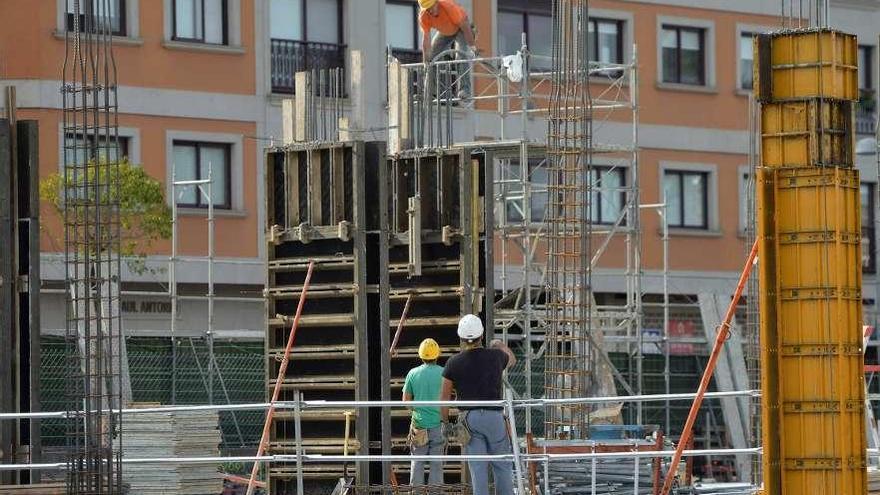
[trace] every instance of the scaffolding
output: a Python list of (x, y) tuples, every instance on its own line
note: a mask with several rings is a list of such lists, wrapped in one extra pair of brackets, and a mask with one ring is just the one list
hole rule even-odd
[[(550, 152), (551, 141), (533, 119), (551, 116), (555, 71), (542, 70), (561, 55), (547, 57), (531, 54), (524, 34), (521, 48), (516, 54), (494, 57), (474, 57), (454, 49), (439, 55), (429, 64), (402, 64), (389, 57), (389, 152), (431, 153), (459, 145), (487, 153), (487, 170), (492, 179), (494, 249), (500, 250), (494, 260), (495, 302), (491, 312), (494, 330), (504, 341), (519, 344), (524, 363), (522, 377), (512, 384), (523, 398), (536, 394), (534, 360), (545, 360), (546, 390), (576, 397), (588, 393), (614, 393), (617, 386), (631, 395), (642, 391), (642, 371), (640, 209), (662, 209), (662, 205), (639, 204), (637, 68), (636, 46), (632, 46), (627, 63), (588, 62), (571, 74), (571, 80), (586, 81), (583, 93), (591, 97), (559, 111), (588, 113), (594, 138), (586, 144), (572, 142), (570, 148), (588, 151), (579, 163), (561, 167)], [(553, 318), (546, 303), (554, 297), (560, 301), (582, 301), (585, 309), (581, 344), (547, 343), (557, 335), (547, 331)], [(626, 280), (623, 301), (608, 298), (597, 303), (590, 276), (599, 267), (622, 272)], [(461, 125), (478, 112), (484, 122), (494, 112), (500, 134), (497, 140), (463, 144)], [(547, 251), (555, 239), (570, 244), (583, 236), (570, 250), (557, 243), (556, 249), (578, 254), (584, 262), (567, 262), (565, 280), (552, 280), (545, 261), (566, 258)], [(569, 186), (564, 183), (563, 167), (582, 185), (580, 192), (567, 195), (573, 200), (563, 209), (557, 200)], [(631, 366), (627, 376), (617, 371), (607, 354), (610, 348), (627, 353)], [(575, 425), (572, 418), (589, 416), (571, 410), (565, 413), (569, 423), (554, 425), (550, 429), (578, 430), (576, 436), (586, 435), (586, 424)], [(578, 383), (592, 385), (582, 390), (569, 389), (572, 383), (571, 367), (582, 367), (592, 378), (578, 377)], [(524, 411), (524, 432), (543, 431), (545, 425), (533, 422), (531, 410)], [(458, 90), (465, 78), (472, 78), (473, 95), (462, 99)], [(563, 212), (571, 225), (563, 227), (549, 218), (554, 210)], [(580, 359), (571, 351), (579, 347), (596, 351), (590, 360)], [(642, 406), (636, 404), (630, 416), (632, 422), (642, 421)], [(548, 287), (563, 287), (572, 294), (552, 294)], [(571, 339), (571, 332), (562, 330), (563, 339)]]

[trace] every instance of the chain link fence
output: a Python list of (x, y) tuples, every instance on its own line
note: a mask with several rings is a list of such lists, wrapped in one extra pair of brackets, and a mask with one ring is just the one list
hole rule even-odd
[[(126, 339), (133, 401), (169, 405), (245, 403), (263, 402), (265, 398), (264, 351), (262, 342), (215, 340), (213, 347), (214, 372), (209, 372), (211, 355), (206, 339), (184, 338), (179, 339), (144, 337), (130, 337)], [(63, 338), (44, 336), (42, 341), (41, 380), (41, 408), (46, 411), (68, 410), (66, 399), (67, 349)], [(219, 413), (222, 436), (221, 452), (226, 456), (253, 452), (259, 442), (264, 420), (264, 411), (223, 411)], [(62, 447), (66, 444), (64, 420), (42, 420), (41, 432), (44, 445), (51, 447)]]

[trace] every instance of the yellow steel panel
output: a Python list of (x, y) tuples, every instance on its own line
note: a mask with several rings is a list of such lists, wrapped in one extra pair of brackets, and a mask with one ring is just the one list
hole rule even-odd
[[(855, 36), (832, 30), (818, 30), (813, 29), (780, 32), (769, 35), (769, 51), (762, 53), (757, 47), (755, 52), (756, 67), (762, 64), (770, 64), (763, 70), (757, 70), (756, 86), (759, 94), (767, 94), (770, 98), (778, 100), (817, 97), (835, 98), (854, 101), (858, 99), (857, 40)], [(768, 82), (770, 87), (763, 88)], [(762, 81), (768, 76), (769, 81)]]
[(759, 246), (762, 306), (761, 318), (764, 455), (765, 490), (768, 495), (862, 495), (866, 492), (864, 413), (863, 357), (861, 351), (862, 304), (861, 291), (859, 175), (855, 169), (806, 167), (777, 169), (762, 167), (758, 175)]
[(853, 167), (852, 151), (854, 146), (853, 120), (854, 116), (851, 102), (827, 100), (810, 99), (801, 101), (792, 101), (781, 103), (763, 103), (761, 115), (762, 137), (762, 165), (769, 167), (827, 166)]

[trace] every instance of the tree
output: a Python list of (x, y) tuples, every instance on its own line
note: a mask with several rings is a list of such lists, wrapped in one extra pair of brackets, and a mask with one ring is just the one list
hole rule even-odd
[[(170, 239), (172, 232), (171, 210), (166, 203), (162, 184), (147, 174), (142, 167), (134, 165), (125, 159), (118, 163), (119, 186), (118, 191), (118, 198), (113, 197), (113, 190), (108, 188), (109, 197), (100, 197), (97, 202), (104, 204), (119, 203), (120, 239), (120, 253), (131, 270), (140, 273), (146, 271), (145, 257), (151, 245), (158, 240)], [(83, 191), (82, 183), (94, 183), (93, 177), (74, 178), (69, 172), (64, 180), (59, 172), (40, 180), (40, 199), (51, 205), (58, 214), (63, 217), (65, 205), (64, 194), (77, 193), (77, 185)], [(93, 192), (79, 194), (83, 201), (96, 202)], [(102, 173), (115, 174), (117, 167), (111, 166), (101, 166)], [(57, 241), (58, 232), (49, 233)], [(99, 177), (98, 182), (106, 183), (105, 177)], [(60, 237), (63, 242), (63, 230)], [(95, 170), (92, 166), (87, 170)]]

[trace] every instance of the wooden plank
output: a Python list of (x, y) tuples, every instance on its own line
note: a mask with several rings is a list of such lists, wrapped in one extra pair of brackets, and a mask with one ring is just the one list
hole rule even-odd
[[(15, 165), (12, 153), (12, 135), (8, 119), (0, 119), (0, 252), (5, 253), (0, 259), (0, 410), (11, 412), (19, 411), (16, 402), (15, 358), (14, 353), (18, 315), (16, 282), (17, 275), (16, 259), (14, 255), (17, 245), (15, 237)], [(15, 464), (15, 421), (2, 421), (0, 425), (0, 462), (7, 464)], [(12, 472), (2, 472), (0, 476), (0, 482), (10, 483), (14, 480)]]
[[(346, 219), (344, 206), (346, 192), (344, 186), (344, 158), (345, 148), (334, 148), (329, 151), (331, 159), (330, 164), (331, 169), (330, 172), (331, 181), (330, 185), (331, 201), (331, 215), (332, 223), (336, 224), (344, 220), (354, 221), (351, 219)], [(363, 181), (355, 179), (354, 183), (356, 188), (359, 183), (362, 188)], [(356, 197), (356, 190), (351, 193)], [(359, 176), (355, 173), (355, 177)]]
[(41, 483), (43, 484), (21, 485), (0, 485), (0, 494), (21, 495), (66, 495), (66, 487), (65, 483)]
[(310, 140), (310, 133), (313, 116), (310, 115), (308, 101), (309, 97), (312, 93), (311, 75), (307, 72), (299, 72), (295, 74), (295, 107), (299, 110), (295, 112), (295, 128), (294, 133), (295, 141), (301, 142)]
[[(40, 294), (41, 280), (40, 263), (32, 260), (40, 260), (39, 185), (39, 122), (35, 120), (20, 120), (18, 124), (18, 137), (19, 169), (22, 176), (27, 175), (28, 185), (27, 212), (19, 212), (20, 217), (27, 226), (27, 245), (29, 261), (27, 270), (28, 342), (28, 349), (21, 352), (29, 352), (27, 363), (29, 378), (27, 386), (30, 411), (37, 412), (41, 410), (40, 401), (40, 377), (41, 347), (40, 322)], [(32, 462), (42, 462), (42, 452), (39, 420), (27, 421), (28, 427), (28, 443)], [(35, 470), (30, 472), (30, 482), (37, 482), (40, 478), (40, 472)]]
[(291, 98), (285, 98), (282, 102), (282, 143), (285, 145), (293, 144), (296, 140), (296, 127), (295, 123), (296, 115), (296, 101)]
[[(714, 377), (720, 390), (744, 390), (748, 388), (737, 388), (743, 384), (735, 376), (739, 374), (741, 379), (747, 377), (745, 362), (742, 353), (742, 343), (738, 332), (732, 331), (729, 340), (725, 346), (725, 351), (720, 355)], [(720, 400), (723, 416), (734, 448), (741, 449), (749, 447), (748, 433), (750, 426), (748, 408), (748, 398), (724, 398)], [(699, 293), (698, 298), (706, 339), (714, 339), (716, 330), (720, 325), (724, 317), (725, 306), (729, 299), (714, 293)], [(752, 463), (751, 455), (736, 455), (737, 473), (744, 479), (750, 479)], [(740, 351), (737, 355), (726, 352), (734, 347), (738, 347)], [(734, 362), (737, 357), (739, 362)]]
[(321, 160), (322, 150), (315, 150), (308, 154), (308, 170), (309, 178), (308, 187), (309, 223), (314, 226), (324, 225), (322, 222), (322, 196), (324, 193), (325, 186), (322, 182), (321, 167)]
[(302, 216), (299, 206), (299, 183), (300, 179), (299, 174), (299, 165), (300, 153), (292, 151), (285, 153), (285, 170), (286, 190), (287, 195), (285, 201), (287, 208), (288, 226), (294, 226), (299, 225), (302, 221)]

